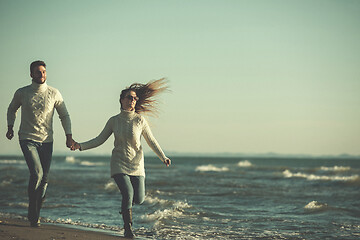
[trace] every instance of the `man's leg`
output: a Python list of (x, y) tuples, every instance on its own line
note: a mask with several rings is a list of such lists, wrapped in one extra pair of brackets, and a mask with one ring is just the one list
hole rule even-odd
[(38, 214), (40, 217), (40, 212), (42, 205), (42, 204), (45, 199), (46, 191), (48, 184), (48, 175), (50, 168), (52, 157), (53, 147), (53, 143), (51, 142), (49, 143), (43, 143), (39, 148), (38, 146), (38, 151), (43, 171), (43, 176), (40, 183), (39, 187), (36, 189), (37, 201), (37, 208)]
[(36, 224), (39, 218), (37, 208), (37, 201), (36, 190), (39, 186), (41, 182), (43, 175), (43, 171), (40, 159), (37, 148), (40, 146), (40, 143), (28, 140), (21, 140), (20, 145), (30, 173), (28, 188), (29, 203), (28, 212), (28, 218), (32, 225)]

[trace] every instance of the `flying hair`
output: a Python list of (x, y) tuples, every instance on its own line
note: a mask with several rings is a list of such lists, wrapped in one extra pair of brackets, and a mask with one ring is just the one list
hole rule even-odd
[(121, 92), (120, 99), (123, 99), (129, 91), (134, 91), (139, 99), (136, 103), (135, 108), (135, 113), (148, 113), (152, 115), (157, 115), (158, 111), (158, 106), (159, 102), (156, 98), (157, 94), (165, 92), (170, 90), (168, 86), (167, 87), (168, 81), (165, 77), (160, 79), (151, 81), (145, 84), (137, 83), (132, 84)]

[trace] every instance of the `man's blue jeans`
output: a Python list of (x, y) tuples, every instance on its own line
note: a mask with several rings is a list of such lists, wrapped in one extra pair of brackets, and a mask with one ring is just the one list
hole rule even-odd
[(29, 205), (28, 212), (29, 210), (28, 217), (30, 222), (37, 222), (39, 218), (40, 211), (42, 202), (45, 196), (47, 185), (47, 180), (51, 162), (52, 158), (53, 146), (53, 142), (47, 143), (42, 143), (29, 140), (20, 140), (20, 145), (30, 173), (30, 177), (28, 187)]
[(113, 177), (121, 193), (122, 197), (122, 211), (124, 211), (132, 208), (133, 204), (141, 204), (144, 202), (145, 196), (145, 177), (141, 176), (131, 176), (124, 174), (117, 174), (113, 176)]

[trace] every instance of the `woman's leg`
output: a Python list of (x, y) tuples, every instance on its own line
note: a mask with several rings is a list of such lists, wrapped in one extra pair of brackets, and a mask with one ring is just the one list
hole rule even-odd
[(137, 204), (141, 204), (144, 202), (145, 198), (145, 177), (141, 176), (130, 176), (131, 183), (133, 187), (134, 193), (133, 203)]
[(129, 176), (125, 174), (117, 174), (113, 176), (113, 177), (120, 190), (122, 197), (122, 205), (121, 209), (122, 209), (121, 213), (123, 218), (124, 224), (124, 236), (127, 238), (132, 238), (135, 236), (132, 229), (132, 205), (134, 194), (134, 190)]
[(134, 191), (133, 187), (131, 183), (130, 176), (129, 176), (125, 174), (117, 174), (113, 176), (113, 177), (121, 193), (122, 197), (122, 204), (121, 209), (123, 213), (124, 211), (132, 208), (132, 204), (134, 195)]

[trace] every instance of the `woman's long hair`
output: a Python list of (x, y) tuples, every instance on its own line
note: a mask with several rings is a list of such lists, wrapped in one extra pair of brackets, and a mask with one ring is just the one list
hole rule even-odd
[(135, 83), (133, 84), (129, 87), (123, 90), (122, 91), (120, 95), (120, 100), (124, 98), (129, 91), (134, 91), (139, 99), (136, 103), (135, 108), (135, 112), (138, 113), (149, 113), (153, 115), (156, 115), (158, 111), (157, 107), (158, 103), (157, 98), (156, 100), (155, 96), (162, 92), (169, 91), (169, 87), (167, 85), (168, 82), (165, 77), (160, 79), (151, 81), (145, 84)]

